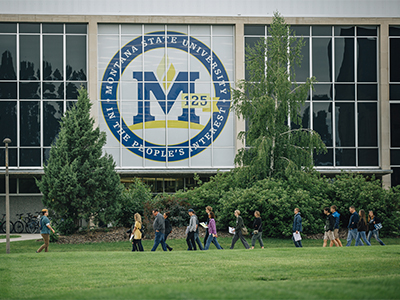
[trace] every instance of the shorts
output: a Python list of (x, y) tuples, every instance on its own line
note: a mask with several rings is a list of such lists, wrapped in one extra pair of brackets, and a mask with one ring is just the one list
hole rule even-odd
[(324, 240), (329, 240), (327, 239), (332, 240), (336, 239), (334, 237), (333, 231), (326, 231), (324, 235)]
[(334, 229), (334, 233), (333, 231), (334, 237), (335, 239), (339, 239), (339, 229)]

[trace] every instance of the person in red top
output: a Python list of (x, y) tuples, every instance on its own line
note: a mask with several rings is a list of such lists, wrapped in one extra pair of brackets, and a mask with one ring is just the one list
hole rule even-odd
[(217, 248), (221, 250), (222, 248), (219, 244), (217, 240), (217, 233), (216, 229), (215, 216), (213, 212), (211, 211), (210, 210), (209, 215), (208, 232), (209, 234), (204, 250), (208, 250), (211, 243), (213, 242)]

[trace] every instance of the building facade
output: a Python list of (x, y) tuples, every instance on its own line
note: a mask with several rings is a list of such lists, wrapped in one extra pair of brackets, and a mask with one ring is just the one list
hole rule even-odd
[[(234, 168), (234, 155), (243, 145), (236, 137), (245, 127), (245, 121), (237, 118), (231, 108), (231, 90), (237, 81), (246, 77), (245, 48), (263, 38), (269, 39), (268, 29), (274, 11), (279, 11), (293, 30), (296, 37), (304, 39), (302, 66), (296, 69), (296, 82), (304, 82), (307, 77), (315, 76), (318, 81), (301, 111), (303, 127), (312, 128), (320, 134), (328, 149), (327, 154), (314, 157), (316, 169), (325, 174), (333, 175), (345, 170), (380, 177), (387, 186), (400, 184), (400, 59), (400, 5), (398, 1), (278, 1), (205, 1), (188, 4), (183, 0), (139, 2), (118, 0), (111, 3), (104, 1), (10, 1), (0, 0), (0, 138), (10, 137), (10, 185), (12, 214), (39, 210), (41, 198), (34, 181), (41, 176), (52, 144), (57, 137), (61, 116), (76, 102), (78, 89), (82, 86), (88, 89), (93, 106), (92, 113), (97, 125), (108, 135), (104, 152), (112, 154), (123, 182), (128, 182), (134, 177), (140, 177), (152, 186), (153, 192), (171, 192), (194, 185), (193, 174), (197, 172), (202, 178)], [(4, 145), (0, 146), (0, 199), (4, 199)]]

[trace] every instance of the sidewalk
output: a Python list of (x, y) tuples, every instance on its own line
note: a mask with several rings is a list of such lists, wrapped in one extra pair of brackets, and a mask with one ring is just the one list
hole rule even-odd
[[(20, 241), (29, 240), (35, 240), (40, 239), (42, 238), (40, 234), (19, 234), (13, 233), (10, 235), (19, 235), (22, 237), (16, 238), (10, 238), (10, 242)], [(6, 239), (0, 239), (0, 243), (6, 243)]]

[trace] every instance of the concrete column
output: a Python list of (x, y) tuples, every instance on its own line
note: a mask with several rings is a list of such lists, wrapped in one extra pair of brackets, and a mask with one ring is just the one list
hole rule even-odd
[(98, 126), (98, 111), (99, 107), (98, 102), (97, 69), (97, 18), (94, 16), (90, 16), (88, 24), (88, 56), (87, 61), (88, 59), (88, 94), (91, 101), (93, 105), (91, 111), (91, 115), (95, 121), (95, 126)]

